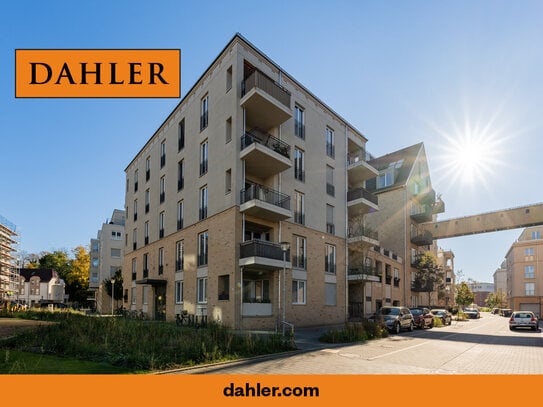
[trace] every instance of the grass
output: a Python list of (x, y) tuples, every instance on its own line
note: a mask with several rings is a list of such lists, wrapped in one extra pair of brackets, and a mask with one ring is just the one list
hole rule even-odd
[[(164, 370), (280, 352), (293, 349), (291, 343), (277, 334), (264, 335), (234, 334), (227, 327), (211, 322), (206, 328), (179, 327), (170, 322), (136, 320), (119, 317), (111, 318), (92, 317), (70, 312), (43, 312), (29, 311), (24, 313), (20, 313), (18, 317), (54, 321), (58, 323), (31, 330), (23, 331), (14, 337), (3, 341), (0, 347), (0, 355), (3, 355), (4, 370), (26, 370), (26, 373), (39, 373), (36, 360), (41, 360), (45, 357), (57, 357), (48, 360), (48, 364), (60, 366), (70, 359), (80, 361), (93, 362), (93, 366), (80, 364), (73, 373), (92, 373), (101, 366), (109, 366), (118, 370), (110, 373), (138, 372)], [(37, 358), (25, 360), (27, 352)], [(60, 371), (52, 369), (56, 374)]]

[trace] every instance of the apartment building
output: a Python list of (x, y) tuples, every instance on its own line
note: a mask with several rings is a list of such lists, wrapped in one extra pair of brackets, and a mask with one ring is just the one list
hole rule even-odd
[(121, 304), (112, 304), (112, 296), (108, 295), (108, 292), (104, 285), (105, 280), (109, 283), (117, 271), (121, 269), (123, 260), (124, 246), (123, 236), (125, 235), (125, 210), (114, 209), (111, 218), (106, 220), (98, 232), (96, 239), (91, 239), (90, 244), (89, 290), (91, 294), (91, 299), (94, 303), (94, 307), (98, 313), (110, 313)]
[(0, 300), (16, 300), (18, 292), (20, 289), (20, 280), (18, 274), (16, 257), (15, 257), (17, 241), (16, 225), (0, 215)]
[(447, 308), (451, 307), (455, 305), (456, 292), (455, 288), (456, 286), (456, 278), (454, 264), (454, 253), (450, 250), (445, 250), (439, 247), (437, 249), (437, 261), (444, 274), (444, 291), (438, 296), (436, 304), (444, 306)]
[(501, 264), (499, 268), (497, 268), (493, 275), (494, 289), (494, 290), (497, 294), (498, 292), (507, 293), (507, 272), (506, 261), (504, 260)]
[(474, 295), (474, 303), (481, 307), (486, 307), (486, 300), (489, 294), (494, 292), (495, 288), (493, 283), (485, 282), (469, 282), (468, 286)]
[(543, 299), (543, 226), (536, 226), (524, 229), (517, 240), (511, 246), (506, 255), (505, 265), (507, 272), (507, 298), (509, 302), (509, 307), (515, 310), (521, 310), (532, 311), (538, 315), (543, 315), (542, 303)]
[(365, 180), (378, 174), (367, 162), (364, 136), (279, 66), (240, 35), (236, 34), (126, 168), (126, 216), (123, 271), (125, 307), (147, 313), (150, 318), (172, 320), (182, 312), (216, 321), (238, 329), (275, 329), (345, 322), (347, 314), (348, 217), (361, 217), (371, 209), (377, 209), (377, 198), (364, 189)]
[[(418, 287), (415, 283), (416, 270), (413, 266), (418, 256), (425, 252), (429, 251), (437, 256), (437, 249), (431, 234), (424, 231), (420, 224), (434, 220), (437, 214), (444, 212), (444, 204), (432, 187), (427, 159), (423, 142), (373, 159), (368, 163), (379, 171), (378, 176), (366, 181), (366, 188), (378, 197), (379, 211), (368, 213), (365, 222), (368, 227), (379, 232), (379, 241), (381, 246), (387, 248), (402, 258), (404, 262), (403, 273), (400, 277), (401, 293), (401, 305), (413, 306), (422, 305), (429, 305), (427, 287)], [(439, 293), (432, 294), (431, 301), (437, 301)]]

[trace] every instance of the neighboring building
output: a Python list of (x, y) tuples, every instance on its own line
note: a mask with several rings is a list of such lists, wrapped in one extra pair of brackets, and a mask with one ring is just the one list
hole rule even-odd
[(517, 241), (513, 243), (506, 255), (507, 283), (507, 297), (511, 308), (515, 310), (529, 310), (541, 316), (543, 315), (542, 301), (543, 297), (543, 226), (537, 226), (524, 229)]
[(494, 283), (476, 282), (468, 282), (468, 286), (474, 295), (474, 303), (481, 307), (486, 307), (486, 300), (489, 294), (494, 292)]
[[(91, 239), (90, 246), (89, 291), (93, 294), (91, 299), (94, 301), (96, 311), (100, 313), (112, 313), (112, 297), (107, 292), (103, 285), (106, 280), (110, 281), (117, 271), (121, 269), (124, 250), (124, 244), (123, 237), (125, 234), (125, 210), (114, 209), (111, 218), (102, 224), (102, 228), (98, 231), (96, 239)], [(117, 304), (113, 304), (113, 308), (116, 308)]]
[(0, 301), (9, 299), (12, 300), (17, 300), (17, 293), (20, 289), (20, 284), (17, 267), (17, 261), (15, 255), (17, 242), (16, 240), (17, 234), (15, 225), (4, 217), (0, 215)]
[(21, 289), (19, 296), (21, 302), (30, 306), (36, 306), (45, 301), (48, 302), (63, 303), (65, 298), (65, 285), (64, 280), (60, 279), (56, 271), (52, 269), (40, 269), (22, 268), (20, 271), (21, 281), (24, 281), (24, 285)]
[(455, 289), (456, 285), (456, 278), (454, 264), (454, 253), (449, 250), (444, 250), (438, 247), (437, 254), (438, 265), (441, 266), (444, 274), (444, 285), (445, 283), (444, 291), (438, 300), (438, 305), (444, 305), (447, 309), (455, 305), (455, 301), (456, 293)]
[(172, 320), (181, 312), (220, 321), (238, 329), (272, 329), (292, 323), (295, 327), (340, 323), (347, 319), (348, 218), (362, 218), (367, 211), (378, 209), (376, 197), (364, 189), (365, 180), (378, 174), (368, 162), (365, 150), (366, 138), (335, 112), (237, 33), (126, 168), (126, 223), (123, 271), (125, 307), (148, 313), (151, 318)]
[(497, 268), (493, 275), (494, 287), (494, 292), (499, 293), (497, 292), (507, 293), (507, 268), (506, 261), (504, 260), (498, 269)]
[(404, 263), (403, 273), (400, 277), (401, 299), (401, 305), (413, 306), (424, 305), (434, 305), (438, 301), (439, 293), (434, 292), (431, 297), (432, 304), (428, 304), (428, 293), (426, 287), (418, 287), (414, 284), (416, 270), (413, 265), (419, 255), (425, 252), (430, 251), (437, 256), (437, 250), (431, 234), (424, 232), (420, 224), (434, 220), (436, 214), (444, 212), (444, 204), (436, 194), (432, 187), (427, 159), (423, 143), (414, 145), (371, 160), (369, 164), (376, 168), (379, 172), (378, 176), (366, 182), (366, 188), (377, 196), (379, 200), (379, 211), (370, 213), (366, 217), (366, 225), (372, 229), (379, 231), (379, 239), (380, 245), (390, 250), (403, 259)]

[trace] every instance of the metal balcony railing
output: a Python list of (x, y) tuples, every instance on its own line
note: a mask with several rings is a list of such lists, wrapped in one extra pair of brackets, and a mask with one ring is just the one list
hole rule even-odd
[(367, 200), (377, 205), (378, 203), (378, 197), (375, 195), (371, 193), (364, 188), (360, 187), (361, 188), (352, 189), (348, 191), (347, 197), (348, 201), (351, 201), (356, 200), (362, 198)]
[(284, 209), (290, 210), (290, 196), (274, 190), (268, 187), (258, 184), (251, 184), (248, 188), (241, 191), (241, 204), (249, 201), (255, 199), (263, 201), (276, 206), (280, 207)]
[(284, 105), (290, 109), (290, 100), (291, 96), (290, 92), (263, 73), (255, 69), (245, 80), (242, 81), (242, 97), (254, 87), (261, 89)]
[[(240, 243), (240, 258), (255, 257), (259, 257), (276, 260), (283, 260), (284, 253), (281, 249), (281, 245), (276, 243), (266, 241), (258, 240), (251, 240)], [(285, 259), (288, 261), (290, 258), (290, 250), (287, 250)]]
[(251, 131), (247, 131), (241, 138), (241, 150), (245, 149), (245, 148), (254, 143), (257, 143), (263, 145), (285, 157), (290, 159), (290, 154), (291, 146), (283, 141), (258, 129), (252, 129)]
[(347, 161), (348, 165), (356, 163), (362, 161), (367, 162), (372, 160), (376, 158), (373, 156), (364, 149), (359, 149), (354, 151), (353, 151), (348, 154)]

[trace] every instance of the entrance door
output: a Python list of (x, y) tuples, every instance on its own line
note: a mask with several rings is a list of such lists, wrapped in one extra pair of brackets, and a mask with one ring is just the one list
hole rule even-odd
[(154, 292), (154, 300), (155, 320), (165, 320), (166, 314), (166, 286), (156, 286)]

